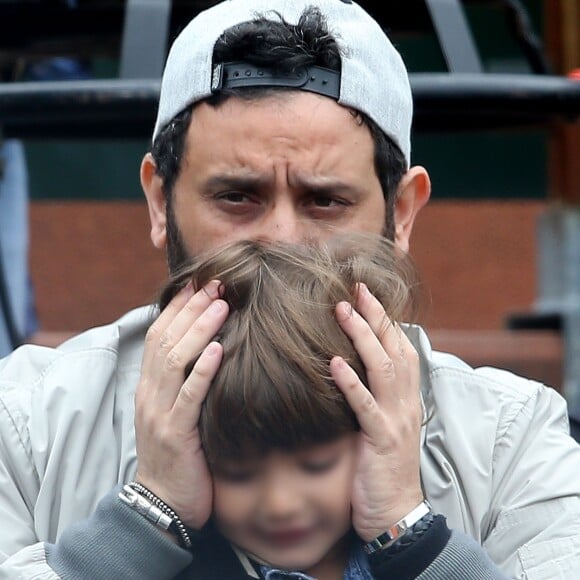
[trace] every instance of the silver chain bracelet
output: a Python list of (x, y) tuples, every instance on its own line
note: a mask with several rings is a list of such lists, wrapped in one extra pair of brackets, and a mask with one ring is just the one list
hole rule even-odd
[(145, 517), (160, 528), (173, 532), (178, 538), (180, 545), (184, 548), (189, 550), (192, 546), (192, 541), (189, 533), (185, 525), (175, 511), (148, 489), (142, 485), (136, 482), (130, 482), (124, 486), (122, 490), (119, 494), (119, 498), (127, 505)]

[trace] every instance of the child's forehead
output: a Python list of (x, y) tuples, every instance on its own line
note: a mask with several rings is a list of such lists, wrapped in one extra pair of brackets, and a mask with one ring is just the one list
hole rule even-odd
[(295, 449), (286, 449), (272, 448), (260, 450), (247, 450), (234, 456), (228, 457), (223, 456), (219, 458), (219, 464), (223, 466), (250, 465), (256, 466), (274, 462), (303, 461), (329, 455), (347, 453), (351, 448), (353, 432), (341, 436), (329, 441), (321, 442), (314, 442)]

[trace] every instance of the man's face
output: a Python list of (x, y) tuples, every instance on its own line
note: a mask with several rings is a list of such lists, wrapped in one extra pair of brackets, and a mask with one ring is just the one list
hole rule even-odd
[[(266, 97), (253, 101), (231, 98), (216, 108), (202, 102), (195, 108), (187, 135), (182, 168), (173, 190), (172, 216), (185, 254), (192, 256), (206, 249), (241, 239), (259, 239), (269, 241), (299, 242), (326, 239), (339, 231), (361, 231), (382, 233), (386, 217), (386, 205), (374, 164), (374, 145), (369, 129), (358, 121), (349, 110), (324, 97), (303, 92)], [(165, 245), (165, 223), (159, 223), (157, 246)]]
[(318, 578), (316, 567), (344, 569), (348, 553), (341, 550), (341, 540), (351, 527), (351, 499), (353, 478), (356, 465), (356, 433), (351, 433), (333, 442), (315, 446), (300, 452), (287, 453), (274, 450), (264, 457), (253, 461), (238, 461), (226, 463), (214, 473), (214, 506), (216, 521), (224, 536), (257, 559), (277, 568), (308, 572)]

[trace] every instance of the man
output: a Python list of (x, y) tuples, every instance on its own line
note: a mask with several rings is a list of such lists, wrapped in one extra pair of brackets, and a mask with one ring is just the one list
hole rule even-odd
[[(355, 4), (346, 0), (228, 0), (196, 17), (175, 41), (166, 64), (152, 149), (142, 162), (141, 179), (148, 203), (153, 245), (166, 251), (172, 273), (198, 253), (236, 239), (301, 241), (324, 240), (343, 230), (382, 233), (407, 252), (415, 216), (429, 199), (430, 181), (424, 168), (410, 166), (411, 98), (407, 74), (399, 56), (376, 23)], [(110, 326), (89, 331), (55, 350), (22, 348), (0, 366), (1, 399), (0, 444), (0, 578), (195, 578), (196, 535), (211, 514), (195, 507), (208, 504), (208, 486), (195, 485), (208, 475), (199, 473), (201, 449), (196, 424), (201, 402), (194, 384), (210, 372), (206, 366), (195, 367), (189, 381), (183, 379), (187, 363), (202, 352), (211, 367), (211, 343), (229, 313), (215, 282), (196, 292), (189, 287), (179, 294), (155, 321), (150, 309), (135, 310)], [(565, 403), (553, 390), (493, 368), (474, 370), (452, 356), (432, 352), (422, 331), (408, 331), (418, 359), (406, 350), (379, 370), (391, 381), (420, 369), (424, 405), (435, 410), (423, 426), (416, 418), (419, 399), (398, 380), (399, 394), (384, 426), (390, 434), (384, 450), (389, 459), (375, 539), (368, 544), (369, 559), (384, 577), (457, 578), (573, 578), (580, 566), (580, 449), (568, 435)], [(355, 345), (369, 340), (368, 329), (376, 326), (369, 311), (356, 304), (366, 322), (354, 315), (349, 334)], [(233, 547), (228, 565), (247, 577), (260, 577), (250, 558)], [(442, 534), (429, 527), (431, 511), (445, 515), (447, 524)], [(373, 329), (387, 354), (386, 338)]]

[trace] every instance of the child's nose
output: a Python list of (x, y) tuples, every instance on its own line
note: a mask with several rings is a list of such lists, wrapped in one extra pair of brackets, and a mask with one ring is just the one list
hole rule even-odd
[(270, 485), (264, 488), (262, 506), (264, 510), (264, 514), (269, 518), (281, 519), (288, 518), (299, 512), (302, 502), (300, 494), (289, 485)]

